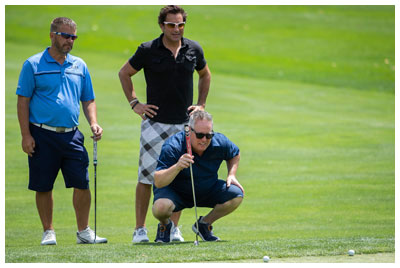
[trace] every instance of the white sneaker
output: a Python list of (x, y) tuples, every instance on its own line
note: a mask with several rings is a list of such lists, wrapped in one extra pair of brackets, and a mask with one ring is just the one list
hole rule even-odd
[(133, 236), (132, 243), (138, 243), (145, 242), (149, 242), (149, 237), (148, 239), (147, 232), (148, 232), (146, 228), (145, 227), (141, 227), (134, 230)]
[(171, 236), (171, 241), (173, 241), (184, 242), (184, 238), (183, 238), (180, 230), (179, 227), (175, 226), (177, 227), (174, 226), (171, 231), (170, 238)]
[(107, 240), (108, 239), (99, 237), (96, 234), (96, 240), (95, 237), (95, 232), (88, 227), (86, 229), (80, 232), (78, 230), (77, 235), (77, 244), (82, 244), (107, 243)]
[(43, 234), (42, 238), (41, 245), (55, 245), (57, 244), (56, 239), (55, 231), (53, 230), (46, 230)]

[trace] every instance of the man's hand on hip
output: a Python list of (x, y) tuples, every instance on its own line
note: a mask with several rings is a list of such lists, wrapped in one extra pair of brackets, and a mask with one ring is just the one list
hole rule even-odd
[(156, 110), (160, 109), (156, 106), (155, 105), (138, 103), (134, 108), (134, 112), (138, 114), (144, 121), (146, 118), (145, 116), (152, 118), (157, 114)]

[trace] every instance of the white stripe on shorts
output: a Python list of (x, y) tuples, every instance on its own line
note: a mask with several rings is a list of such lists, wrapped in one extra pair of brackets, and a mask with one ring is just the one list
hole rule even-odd
[(144, 184), (153, 184), (154, 178), (153, 178), (155, 170), (157, 166), (157, 161), (163, 144), (166, 139), (171, 136), (179, 132), (184, 130), (184, 124), (166, 124), (153, 121), (148, 119), (142, 121), (141, 126), (140, 151), (139, 164), (138, 177), (138, 181)]

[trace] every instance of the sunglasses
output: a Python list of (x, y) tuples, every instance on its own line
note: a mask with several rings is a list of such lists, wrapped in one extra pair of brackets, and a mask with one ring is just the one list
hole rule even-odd
[(73, 40), (75, 40), (79, 37), (76, 35), (72, 35), (67, 33), (59, 32), (53, 32), (54, 34), (62, 36), (64, 39), (68, 40), (70, 38)]
[(175, 27), (178, 27), (178, 29), (183, 29), (185, 25), (185, 22), (176, 23), (172, 22), (164, 22), (165, 25), (170, 29), (175, 29)]
[(195, 134), (197, 139), (203, 139), (201, 138), (206, 137), (206, 139), (210, 139), (214, 136), (214, 132), (208, 133), (200, 133), (196, 132), (192, 127), (191, 129)]

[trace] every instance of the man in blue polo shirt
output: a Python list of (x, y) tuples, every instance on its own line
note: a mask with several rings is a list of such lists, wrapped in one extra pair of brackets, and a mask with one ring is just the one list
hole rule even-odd
[[(173, 212), (180, 211), (185, 208), (190, 208), (194, 206), (190, 172), (188, 168), (192, 162), (196, 202), (197, 206), (213, 208), (207, 215), (198, 219), (198, 231), (195, 223), (192, 228), (194, 232), (199, 234), (204, 241), (216, 241), (220, 239), (212, 234), (212, 224), (217, 220), (231, 213), (241, 204), (244, 194), (244, 189), (235, 177), (240, 158), (239, 148), (222, 134), (213, 132), (213, 123), (211, 115), (204, 111), (195, 111), (191, 116), (189, 122), (190, 130), (190, 138), (193, 155), (187, 154), (185, 132), (180, 132), (167, 139), (162, 148), (154, 178), (154, 193), (153, 214), (159, 221), (156, 242), (170, 242), (171, 231), (174, 227), (174, 223), (169, 219)], [(218, 180), (218, 171), (223, 160), (227, 162), (228, 174), (226, 181)]]
[(55, 180), (60, 169), (63, 174), (66, 188), (74, 188), (73, 197), (73, 203), (76, 215), (78, 229), (77, 236), (77, 243), (81, 244), (92, 243), (106, 243), (107, 239), (96, 236), (88, 225), (91, 199), (88, 170), (89, 161), (88, 154), (84, 146), (84, 135), (77, 129), (80, 110), (80, 101), (93, 134), (92, 138), (100, 141), (103, 131), (97, 122), (97, 112), (94, 93), (89, 72), (85, 63), (82, 59), (69, 54), (77, 37), (75, 22), (68, 18), (60, 17), (52, 21), (50, 29), (51, 46), (26, 60), (21, 71), (16, 93), (18, 97), (17, 109), (22, 138), (22, 150), (28, 154), (29, 170), (29, 189), (36, 192), (36, 203), (44, 232), (42, 238), (41, 245), (53, 245), (57, 244), (53, 223), (53, 200), (52, 191)]

